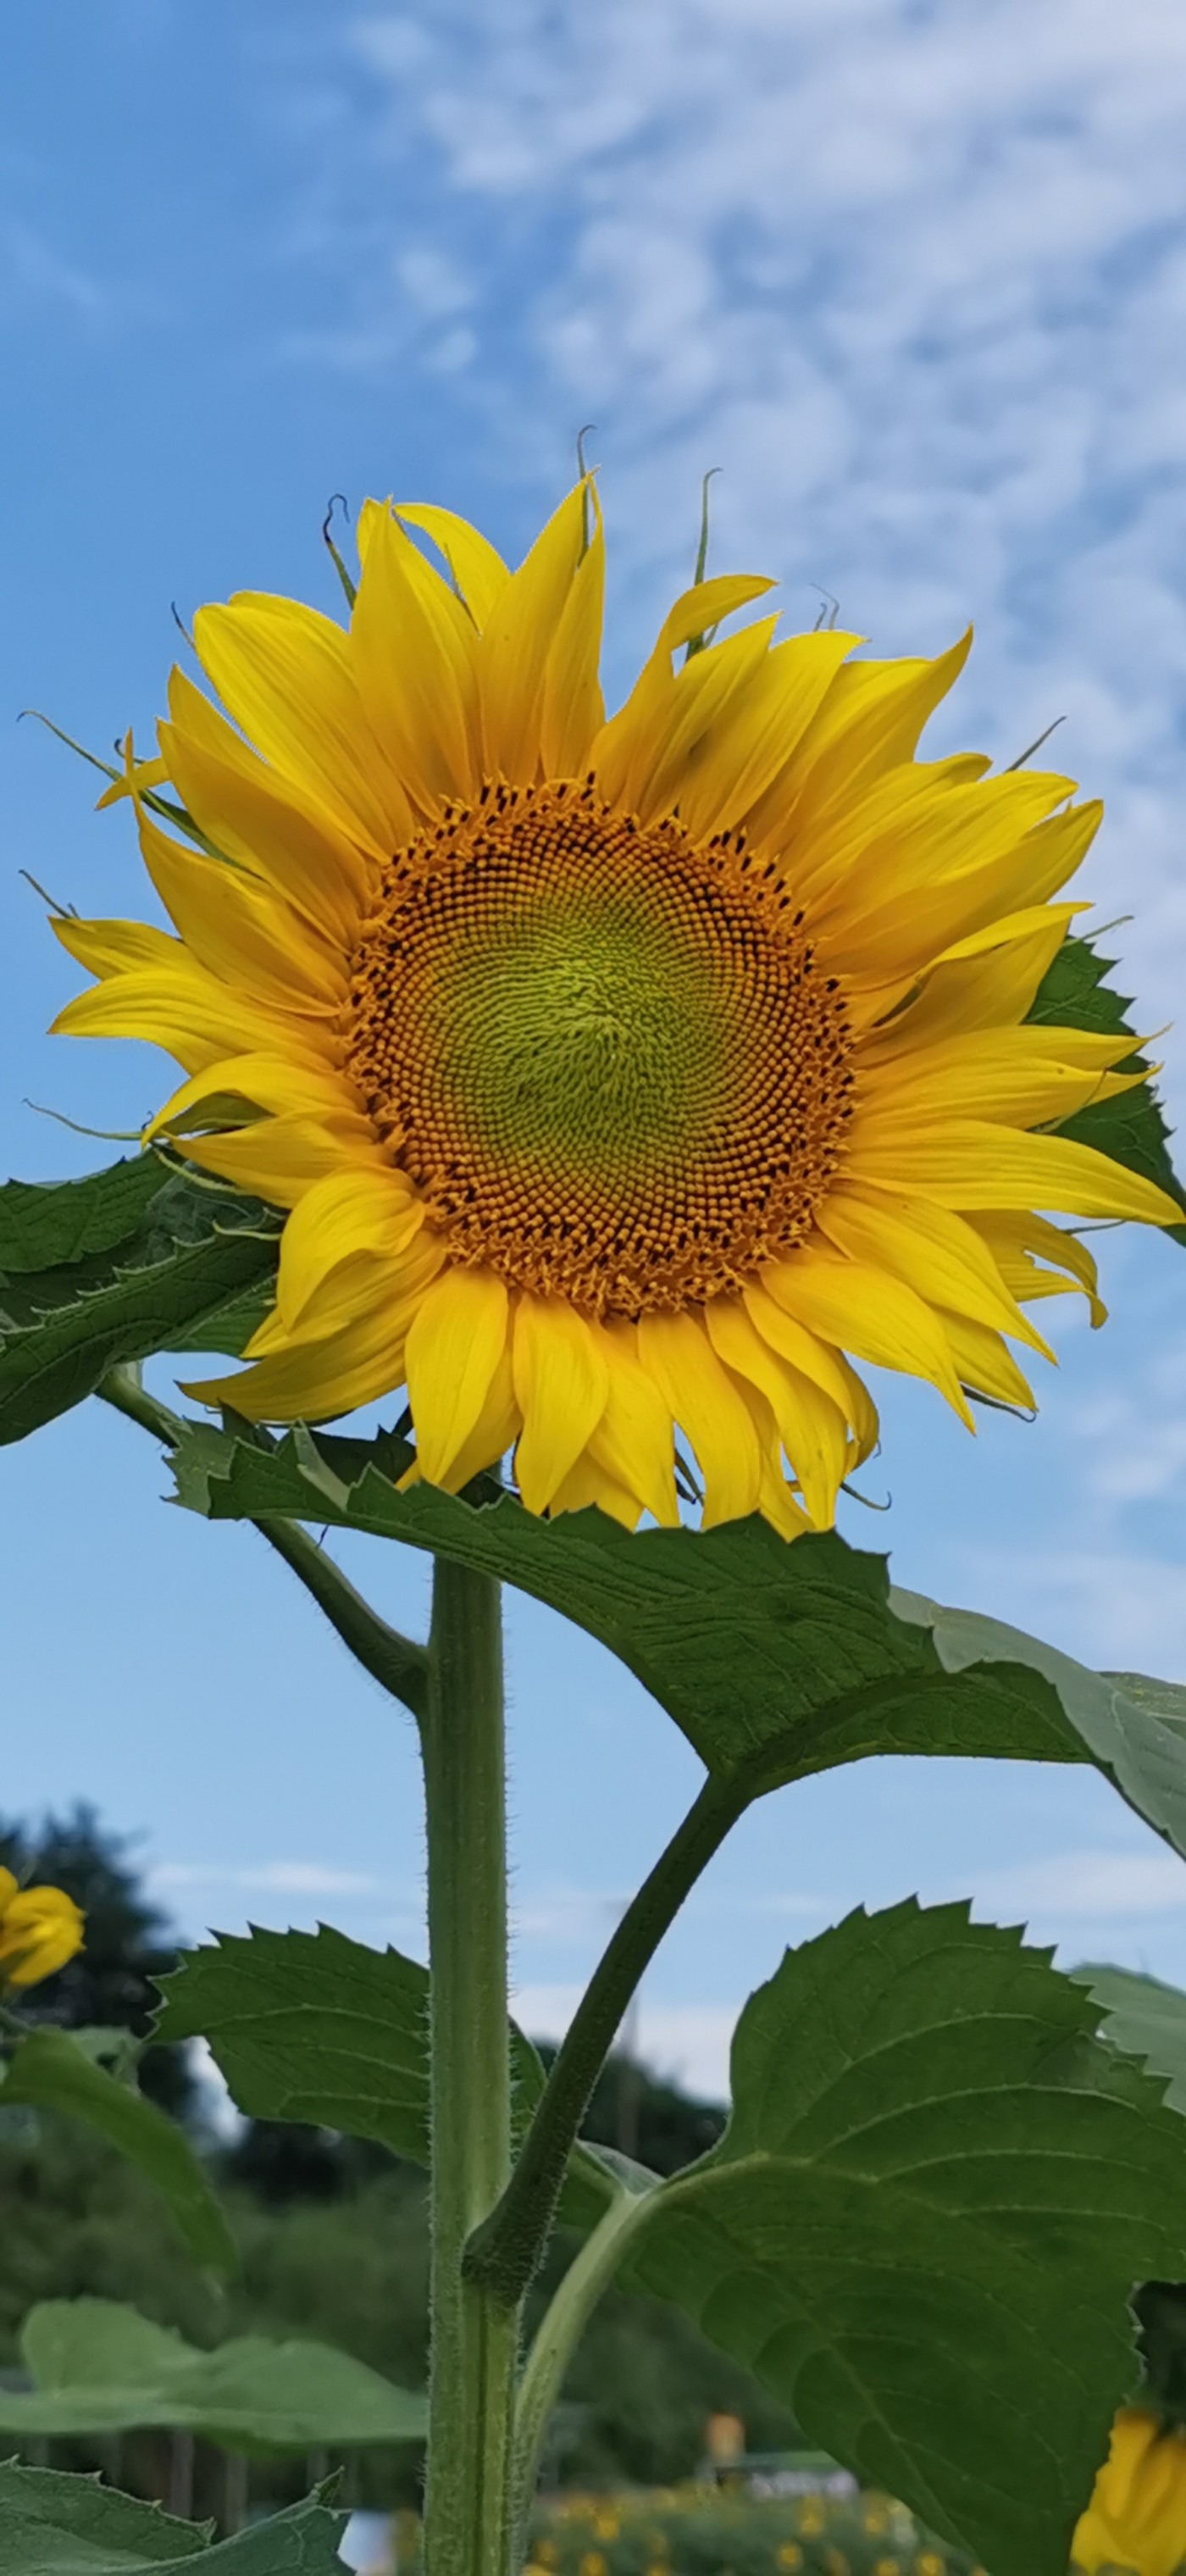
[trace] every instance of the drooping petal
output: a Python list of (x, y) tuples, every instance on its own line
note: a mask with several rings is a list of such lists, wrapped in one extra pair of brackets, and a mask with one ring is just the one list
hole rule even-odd
[(701, 1322), (691, 1313), (644, 1313), (637, 1328), (640, 1361), (656, 1383), (673, 1420), (682, 1429), (696, 1457), (704, 1485), (704, 1527), (746, 1516), (757, 1507), (761, 1480), (761, 1455), (752, 1417), (713, 1350)]
[(520, 1295), (514, 1323), (513, 1366), (515, 1393), (524, 1421), (516, 1450), (515, 1471), (522, 1498), (530, 1511), (546, 1512), (562, 1482), (586, 1446), (605, 1409), (610, 1388), (606, 1359), (585, 1319), (560, 1298)]
[(283, 1234), (276, 1294), (277, 1311), (286, 1329), (292, 1331), (327, 1277), (336, 1269), (360, 1256), (396, 1261), (424, 1222), (425, 1209), (403, 1174), (368, 1162), (333, 1171), (309, 1187), (291, 1212)]
[(847, 1466), (846, 1413), (811, 1381), (778, 1355), (755, 1327), (741, 1300), (724, 1297), (710, 1301), (705, 1310), (706, 1327), (715, 1352), (728, 1368), (760, 1390), (768, 1402), (784, 1450), (800, 1486), (809, 1518), (815, 1527), (825, 1529), (833, 1524), (837, 1494)]
[(962, 1218), (926, 1199), (881, 1196), (846, 1183), (828, 1198), (817, 1213), (820, 1229), (841, 1253), (887, 1270), (928, 1301), (1018, 1337), (1051, 1358), (1047, 1346), (1019, 1310), (982, 1238)]
[(590, 1436), (589, 1453), (595, 1464), (662, 1526), (677, 1527), (679, 1516), (674, 1479), (674, 1440), (671, 1414), (656, 1382), (639, 1359), (635, 1329), (623, 1321), (594, 1329), (608, 1369), (608, 1393), (605, 1409)]
[(985, 1243), (1009, 1291), (1019, 1301), (1081, 1291), (1087, 1299), (1093, 1329), (1107, 1321), (1107, 1310), (1098, 1294), (1098, 1268), (1088, 1246), (1078, 1236), (1031, 1212), (976, 1212), (967, 1221)]
[(249, 1127), (219, 1135), (203, 1135), (187, 1139), (186, 1151), (190, 1160), (273, 1205), (292, 1209), (314, 1183), (339, 1174), (351, 1165), (387, 1169), (387, 1162), (368, 1120), (344, 1116), (336, 1121), (291, 1117), (266, 1118)]
[(304, 1013), (329, 1014), (340, 1007), (345, 993), (344, 962), (301, 915), (246, 874), (168, 840), (141, 808), (138, 816), (141, 851), (154, 885), (191, 955), (214, 976), (261, 1000)]
[(491, 1269), (449, 1267), (427, 1291), (409, 1332), (407, 1347), (407, 1386), (421, 1470), (430, 1483), (443, 1484), (480, 1420), (507, 1345), (509, 1301), (505, 1281)]
[(928, 1303), (906, 1285), (875, 1265), (841, 1257), (813, 1244), (783, 1263), (764, 1268), (759, 1278), (771, 1297), (799, 1322), (864, 1361), (920, 1377), (935, 1385), (970, 1428), (972, 1422), (960, 1390), (947, 1336)]

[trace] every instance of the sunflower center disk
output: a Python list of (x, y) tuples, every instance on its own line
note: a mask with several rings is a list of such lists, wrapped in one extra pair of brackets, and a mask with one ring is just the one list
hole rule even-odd
[(695, 846), (674, 819), (644, 830), (606, 806), (589, 783), (559, 782), (529, 790), (496, 788), (398, 856), (353, 960), (347, 1061), (377, 1127), (425, 1193), (458, 1261), (489, 1263), (516, 1286), (561, 1294), (599, 1314), (678, 1308), (728, 1290), (801, 1240), (837, 1166), (849, 1110), (851, 1041), (840, 993), (815, 964), (786, 888), (729, 838)]

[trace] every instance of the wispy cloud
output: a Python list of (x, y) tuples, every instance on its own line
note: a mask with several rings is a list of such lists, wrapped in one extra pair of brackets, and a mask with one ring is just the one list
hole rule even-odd
[(1167, 1850), (1152, 1849), (1127, 1853), (1087, 1850), (1058, 1853), (1025, 1864), (978, 1873), (975, 1883), (975, 1902), (999, 1920), (1038, 1919), (1042, 1925), (1152, 1917), (1186, 1908), (1186, 1863)]
[(233, 1889), (247, 1893), (273, 1893), (316, 1898), (334, 1896), (369, 1897), (392, 1893), (380, 1879), (368, 1874), (331, 1868), (318, 1863), (289, 1860), (279, 1860), (244, 1866), (233, 1866), (212, 1862), (164, 1862), (154, 1866), (149, 1875), (153, 1888), (162, 1893)]
[(120, 300), (113, 289), (77, 262), (63, 255), (32, 225), (14, 216), (0, 219), (0, 323), (48, 314), (67, 317), (88, 330), (97, 331), (110, 321)]

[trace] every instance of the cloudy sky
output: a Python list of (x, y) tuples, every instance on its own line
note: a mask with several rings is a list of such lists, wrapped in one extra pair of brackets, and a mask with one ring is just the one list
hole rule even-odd
[[(80, 1169), (102, 1151), (27, 1107), (30, 1100), (106, 1130), (134, 1125), (160, 1098), (160, 1065), (141, 1052), (46, 1041), (64, 970), (20, 867), (87, 911), (142, 903), (127, 823), (91, 816), (87, 775), (17, 711), (34, 705), (98, 748), (129, 722), (147, 739), (177, 639), (169, 611), (253, 586), (334, 602), (317, 528), (330, 492), (438, 499), (471, 513), (514, 555), (567, 484), (582, 423), (600, 467), (612, 549), (608, 680), (619, 691), (694, 553), (701, 474), (713, 466), (713, 567), (777, 574), (788, 628), (811, 624), (824, 591), (881, 652), (935, 650), (975, 619), (974, 661), (933, 737), (1009, 758), (1058, 717), (1058, 759), (1109, 807), (1085, 882), (1148, 1029), (1182, 1016), (1186, 889), (1179, 810), (1186, 781), (1186, 16), (1174, 0), (719, 0), (422, 0), (402, 14), (309, 0), (59, 2), (10, 31), (0, 115), (0, 510), (3, 514), (0, 1139), (5, 1167), (29, 1176)], [(366, 1940), (420, 1941), (419, 1793), (407, 1734), (318, 1630), (316, 1616), (248, 1532), (206, 1530), (165, 1509), (150, 1444), (94, 1407), (3, 1460), (6, 1704), (0, 1803), (27, 1811), (85, 1794), (140, 1846), (181, 1926), (334, 1919)], [(1070, 1317), (1036, 1426), (990, 1419), (974, 1445), (921, 1389), (888, 1392), (877, 1520), (851, 1513), (847, 1535), (892, 1550), (901, 1581), (1035, 1628), (1090, 1661), (1186, 1676), (1186, 1264), (1167, 1245), (1109, 1246), (1113, 1323), (1094, 1337)], [(962, 1892), (1074, 1956), (1114, 1956), (1186, 1978), (1186, 1874), (1092, 1776), (873, 1764), (769, 1801), (740, 1828), (650, 1974), (640, 2026), (655, 2061), (717, 2088), (732, 2013), (781, 1948), (860, 1900)], [(616, 1912), (694, 1788), (695, 1764), (665, 1718), (598, 1652), (531, 1607), (510, 1607), (517, 1963), (527, 2019), (555, 2028)], [(350, 1559), (393, 1615), (423, 1616), (422, 1570), (360, 1543)], [(1186, 1095), (1182, 1028), (1162, 1041), (1172, 1116)]]

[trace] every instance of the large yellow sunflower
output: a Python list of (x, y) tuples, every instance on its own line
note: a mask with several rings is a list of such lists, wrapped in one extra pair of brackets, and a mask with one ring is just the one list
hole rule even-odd
[[(347, 628), (287, 599), (245, 593), (196, 617), (196, 653), (226, 715), (176, 670), (156, 761), (128, 765), (146, 866), (178, 935), (135, 923), (55, 921), (57, 936), (99, 981), (59, 1015), (59, 1030), (147, 1039), (169, 1050), (188, 1076), (146, 1132), (181, 1139), (191, 1161), (286, 1210), (274, 1308), (234, 1374), (191, 1391), (259, 1420), (328, 1419), (406, 1385), (422, 1476), (452, 1489), (512, 1449), (521, 1498), (537, 1514), (596, 1503), (625, 1523), (676, 1521), (675, 1434), (697, 1460), (707, 1525), (760, 1509), (785, 1533), (831, 1523), (839, 1483), (875, 1442), (877, 1417), (852, 1358), (927, 1378), (969, 1423), (966, 1389), (1019, 1405), (1033, 1401), (1005, 1337), (1050, 1356), (1021, 1305), (1078, 1286), (1101, 1315), (1088, 1251), (1045, 1213), (1169, 1223), (1181, 1212), (1157, 1187), (1050, 1127), (1134, 1079), (1112, 1070), (1133, 1042), (1024, 1020), (1076, 907), (1055, 899), (1080, 862), (1099, 819), (1063, 777), (1024, 770), (989, 778), (979, 756), (917, 761), (919, 731), (962, 667), (967, 641), (932, 662), (850, 660), (857, 637), (822, 631), (773, 642), (774, 618), (705, 640), (771, 584), (750, 576), (701, 581), (677, 600), (627, 701), (607, 722), (598, 683), (604, 539), (588, 479), (571, 492), (514, 574), (474, 528), (439, 507), (365, 505), (359, 531), (362, 578)], [(143, 801), (168, 780), (193, 823), (194, 847), (167, 836)]]

